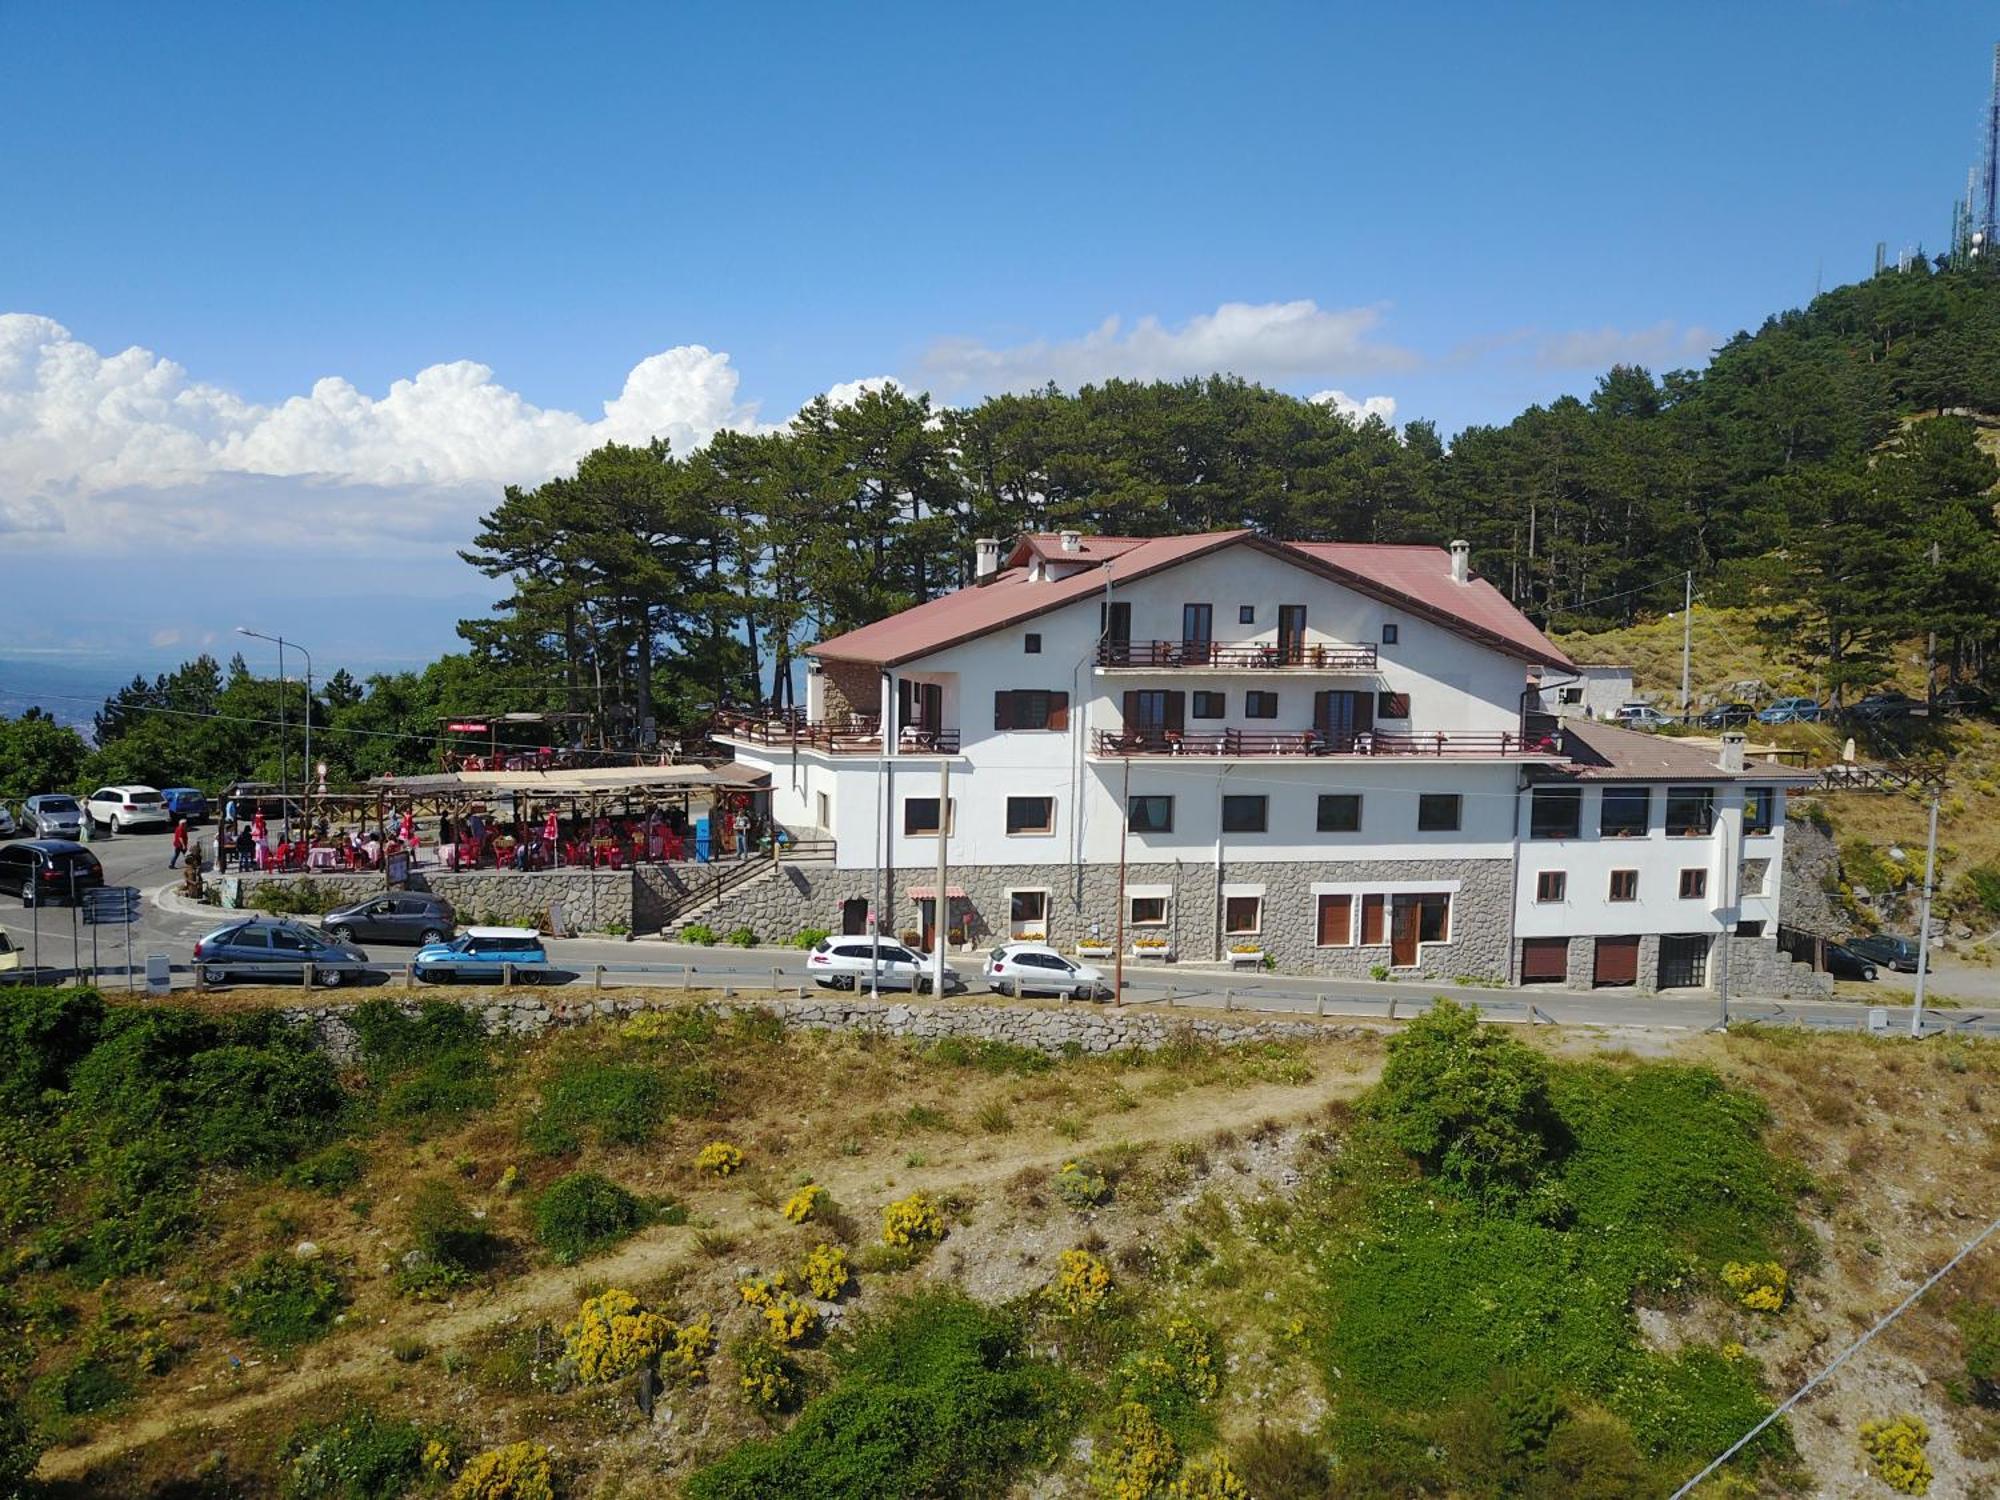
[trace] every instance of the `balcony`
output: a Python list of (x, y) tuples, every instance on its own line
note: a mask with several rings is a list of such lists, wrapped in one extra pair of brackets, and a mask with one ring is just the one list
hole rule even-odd
[[(714, 734), (719, 739), (737, 741), (760, 748), (778, 750), (812, 750), (830, 754), (879, 755), (883, 750), (878, 715), (851, 715), (839, 723), (808, 722), (797, 711), (756, 714), (728, 713), (719, 718)], [(905, 725), (897, 739), (897, 755), (957, 755), (960, 749), (960, 732), (956, 729), (934, 729), (921, 725)]]
[(1095, 662), (1100, 669), (1123, 670), (1191, 669), (1221, 671), (1290, 670), (1312, 672), (1371, 674), (1377, 670), (1377, 648), (1373, 645), (1334, 645), (1310, 643), (1228, 643), (1156, 640), (1152, 641), (1099, 641)]
[(1097, 730), (1092, 745), (1093, 755), (1116, 757), (1380, 757), (1454, 759), (1497, 759), (1553, 757), (1560, 755), (1554, 736), (1539, 734), (1525, 736), (1515, 731), (1432, 731), (1409, 734), (1377, 732), (1327, 736), (1315, 731), (1264, 732), (1231, 730), (1209, 733)]

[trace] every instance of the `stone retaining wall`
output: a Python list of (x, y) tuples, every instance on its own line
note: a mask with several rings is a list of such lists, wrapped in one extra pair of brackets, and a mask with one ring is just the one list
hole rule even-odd
[[(786, 1029), (854, 1032), (920, 1040), (960, 1037), (1032, 1047), (1051, 1054), (1149, 1050), (1189, 1036), (1225, 1045), (1274, 1040), (1320, 1041), (1350, 1039), (1369, 1034), (1369, 1027), (1305, 1020), (1234, 1020), (1207, 1015), (1177, 1015), (1084, 1004), (1045, 1007), (773, 997), (759, 1000), (697, 1002), (695, 1008), (719, 1015), (759, 1011), (777, 1015)], [(682, 1008), (685, 1002), (626, 996), (574, 1001), (505, 994), (496, 998), (446, 1001), (476, 1012), (487, 1035), (536, 1035), (551, 1028), (629, 1016), (645, 1010)], [(292, 1024), (311, 1027), (317, 1044), (343, 1065), (360, 1061), (358, 1036), (346, 1017), (352, 1005), (325, 1004), (281, 1009), (279, 1014)], [(418, 1000), (393, 1001), (406, 1014), (415, 1015)]]
[[(633, 871), (573, 869), (533, 872), (496, 871), (458, 872), (420, 867), (412, 872), (408, 889), (434, 893), (451, 904), (462, 924), (542, 926), (552, 904), (561, 902), (566, 928), (601, 932), (616, 927), (633, 929), (636, 877)], [(264, 884), (310, 882), (339, 892), (343, 900), (359, 900), (385, 892), (384, 878), (378, 873), (310, 872), (220, 877), (241, 879), (245, 907), (252, 892)]]

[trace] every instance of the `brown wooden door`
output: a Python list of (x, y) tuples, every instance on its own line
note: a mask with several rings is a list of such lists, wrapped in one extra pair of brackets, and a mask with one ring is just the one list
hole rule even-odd
[(1562, 983), (1567, 977), (1569, 938), (1523, 938), (1520, 977), (1522, 983)]
[(1283, 663), (1295, 665), (1304, 662), (1306, 619), (1306, 605), (1280, 605), (1278, 612), (1278, 646), (1280, 659)]
[(1315, 695), (1315, 728), (1321, 737), (1336, 749), (1344, 750), (1351, 747), (1356, 737), (1371, 731), (1374, 724), (1375, 697), (1373, 693), (1344, 690), (1325, 690)]
[(869, 903), (866, 897), (847, 898), (842, 904), (841, 931), (844, 936), (866, 935)]
[(1384, 942), (1384, 911), (1385, 897), (1379, 894), (1363, 895), (1361, 911), (1361, 944), (1365, 946), (1378, 946)]
[(1415, 967), (1418, 956), (1418, 908), (1415, 898), (1399, 895), (1394, 897), (1391, 906), (1391, 967)]
[(1317, 941), (1320, 946), (1352, 946), (1352, 895), (1335, 895), (1321, 895), (1318, 899), (1318, 924)]
[(1637, 982), (1639, 955), (1639, 938), (1635, 936), (1603, 936), (1596, 940), (1593, 980), (1595, 986), (1631, 985)]

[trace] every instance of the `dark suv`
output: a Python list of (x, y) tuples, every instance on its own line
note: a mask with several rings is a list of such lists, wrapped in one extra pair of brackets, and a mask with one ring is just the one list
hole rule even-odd
[(361, 940), (426, 945), (443, 942), (452, 936), (456, 926), (453, 909), (437, 896), (426, 893), (395, 892), (355, 902), (328, 912), (322, 920), (322, 930), (337, 942)]
[(105, 885), (102, 867), (95, 855), (78, 843), (61, 840), (36, 840), (13, 843), (0, 848), (0, 893), (18, 897), (24, 906), (59, 904), (80, 900), (85, 891)]

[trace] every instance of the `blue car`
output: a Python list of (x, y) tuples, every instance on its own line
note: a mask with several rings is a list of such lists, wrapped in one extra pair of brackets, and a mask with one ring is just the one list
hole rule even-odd
[(538, 932), (532, 928), (473, 927), (449, 942), (424, 945), (413, 958), (415, 976), (426, 982), (447, 983), (483, 978), (502, 979), (505, 965), (514, 965), (517, 981), (532, 982), (549, 978), (548, 958)]
[(161, 795), (172, 818), (176, 820), (184, 818), (191, 823), (198, 823), (208, 818), (209, 808), (205, 795), (197, 789), (185, 787), (162, 788)]
[(1767, 724), (1799, 722), (1803, 723), (1818, 722), (1825, 714), (1821, 704), (1809, 697), (1795, 696), (1778, 699), (1757, 714), (1758, 721)]

